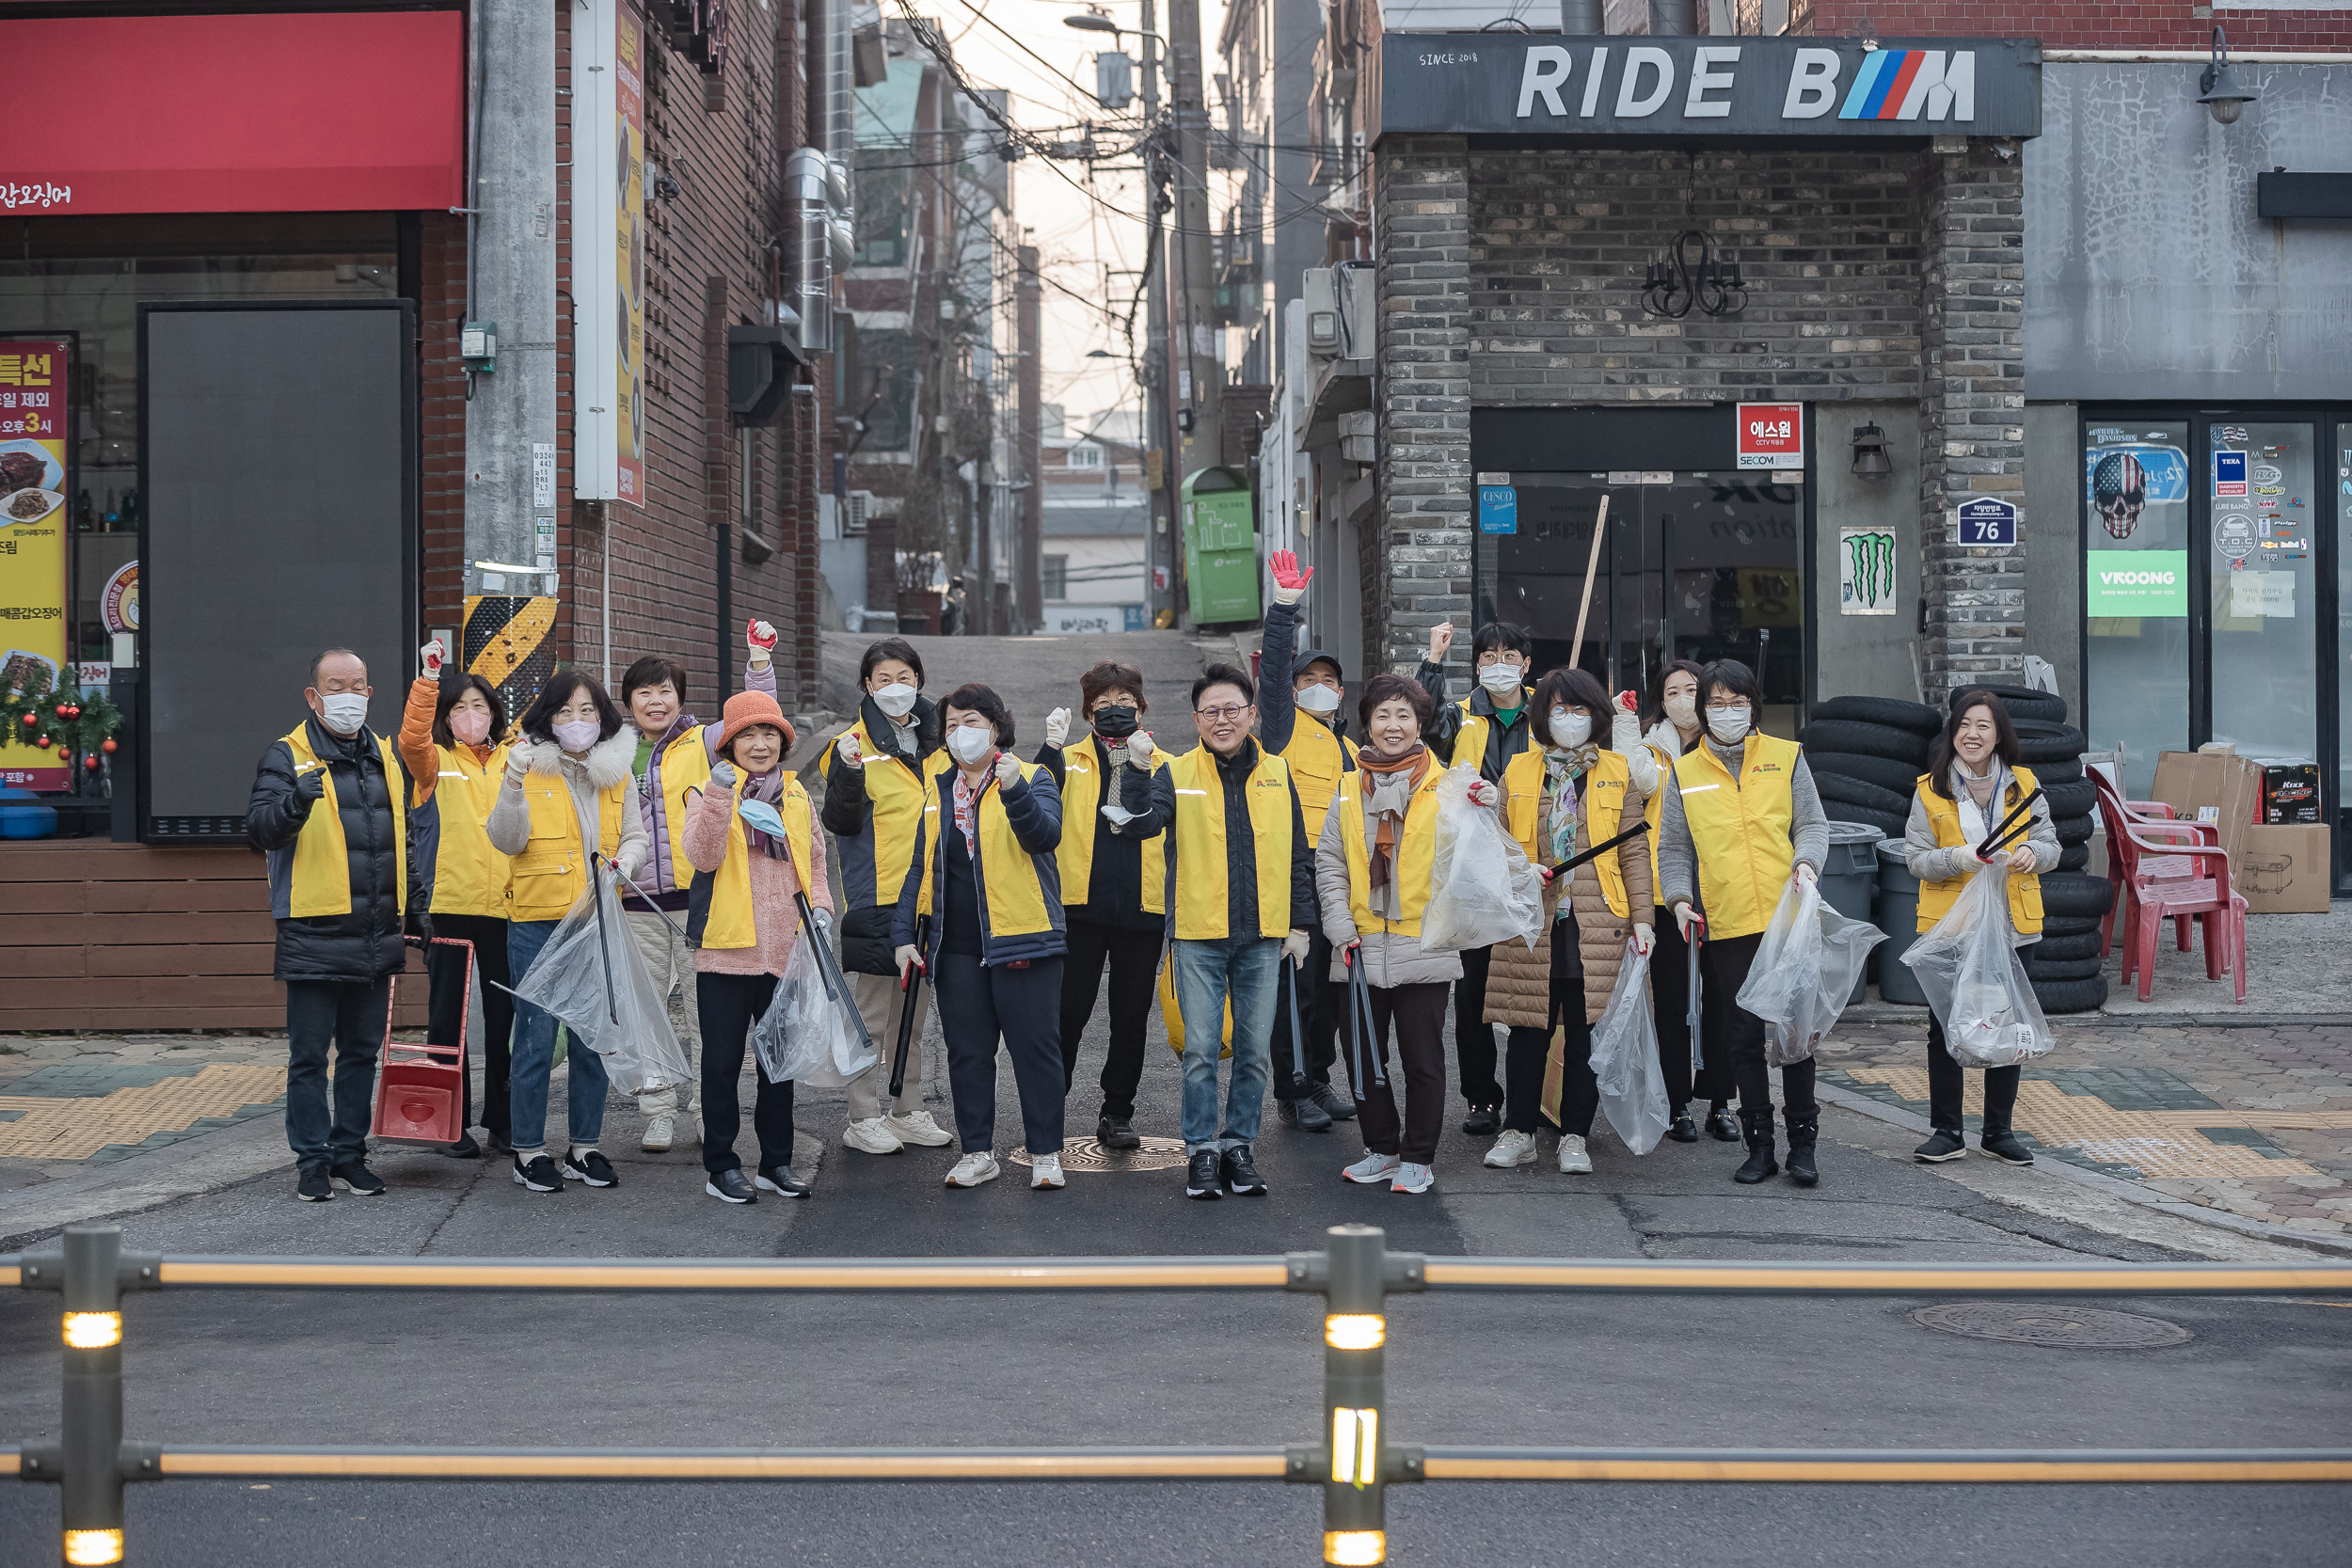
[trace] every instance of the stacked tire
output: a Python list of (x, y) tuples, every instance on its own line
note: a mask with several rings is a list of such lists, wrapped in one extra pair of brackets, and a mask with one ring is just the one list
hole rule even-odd
[(1814, 706), (1811, 725), (1798, 736), (1827, 816), (1833, 820), (1856, 823), (1878, 830), (1887, 838), (1903, 838), (1917, 778), (1925, 771), (1930, 751), (1944, 723), (1941, 712), (1926, 705), (1887, 698), (1841, 695)]
[(2103, 1006), (2108, 990), (2101, 952), (2101, 927), (2112, 899), (2113, 888), (2106, 879), (2088, 875), (2089, 844), (2095, 828), (2095, 790), (2081, 761), (2088, 743), (2082, 732), (2067, 723), (2067, 704), (2055, 694), (2021, 687), (1986, 687), (2004, 703), (2020, 739), (2020, 760), (2042, 785), (2062, 852), (2057, 869), (2040, 878), (2044, 915), (2042, 940), (2021, 950), (2025, 968), (2044, 1014), (2086, 1012)]

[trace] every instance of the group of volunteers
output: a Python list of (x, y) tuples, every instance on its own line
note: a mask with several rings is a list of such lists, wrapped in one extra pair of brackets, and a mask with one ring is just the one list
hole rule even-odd
[[(1140, 671), (1105, 661), (1080, 676), (1076, 710), (1056, 708), (1033, 761), (1019, 758), (1012, 714), (991, 687), (971, 682), (932, 699), (914, 646), (888, 637), (864, 653), (856, 717), (820, 757), (822, 809), (783, 764), (796, 736), (774, 698), (771, 626), (751, 623), (743, 689), (707, 724), (688, 712), (685, 671), (657, 656), (629, 666), (616, 699), (577, 669), (553, 675), (510, 729), (497, 690), (429, 643), (395, 742), (368, 730), (365, 667), (340, 649), (313, 663), (308, 720), (263, 756), (247, 830), (268, 859), (291, 1037), (287, 1124), (305, 1200), (385, 1189), (364, 1162), (373, 1077), (405, 934), (427, 942), (434, 1037), (449, 1039), (465, 1014), (469, 962), (485, 979), (485, 1096), (463, 1115), (532, 1193), (616, 1184), (599, 1142), (610, 1081), (596, 1051), (570, 1048), (566, 1137), (546, 1140), (557, 1020), (509, 992), (609, 865), (631, 940), (695, 1071), (639, 1092), (647, 1151), (699, 1135), (707, 1195), (733, 1204), (811, 1192), (792, 1171), (794, 1085), (755, 1064), (754, 1176), (735, 1153), (746, 1046), (808, 927), (831, 942), (878, 1059), (850, 1081), (844, 1147), (871, 1156), (957, 1145), (946, 1184), (968, 1189), (997, 1179), (996, 1060), (1009, 1056), (1032, 1188), (1062, 1188), (1066, 1101), (1107, 977), (1107, 1028), (1095, 1140), (1107, 1150), (1138, 1148), (1135, 1109), (1155, 996), (1181, 1058), (1185, 1193), (1200, 1200), (1268, 1191), (1253, 1155), (1270, 1089), (1281, 1126), (1309, 1133), (1358, 1119), (1365, 1152), (1338, 1174), (1406, 1195), (1431, 1190), (1448, 1107), (1447, 1019), (1469, 1133), (1496, 1168), (1533, 1164), (1549, 1126), (1561, 1173), (1588, 1173), (1599, 1090), (1591, 1035), (1630, 962), (1646, 969), (1671, 1140), (1744, 1142), (1741, 1183), (1788, 1177), (1819, 1181), (1813, 1061), (1783, 1061), (1776, 1112), (1764, 1022), (1737, 1000), (1784, 893), (1818, 880), (1829, 823), (1799, 745), (1762, 733), (1763, 692), (1740, 661), (1668, 663), (1645, 699), (1566, 665), (1537, 673), (1529, 634), (1504, 622), (1476, 630), (1470, 697), (1445, 695), (1453, 625), (1437, 625), (1418, 673), (1366, 680), (1347, 714), (1342, 661), (1297, 640), (1311, 572), (1276, 551), (1258, 675), (1211, 663), (1189, 689), (1196, 744), (1180, 751), (1153, 736)], [(2039, 882), (2060, 848), (1998, 697), (1962, 691), (1916, 789), (1905, 844), (1926, 930), (1976, 874), (2004, 875), (2014, 943), (2039, 936)], [(1543, 882), (1539, 933), (1462, 951), (1422, 941), (1438, 885), (1441, 786), (1452, 769), (1468, 807), (1492, 812)], [(1962, 1067), (1931, 1020), (1931, 1162), (1962, 1154)], [(954, 1128), (923, 1109), (923, 1053), (890, 1050), (935, 1012), (942, 1029)], [(2020, 1069), (1987, 1070), (1982, 1151), (2015, 1164), (2032, 1159), (2009, 1124)], [(1987, 862), (1975, 847), (2022, 806), (2027, 831)], [(444, 1152), (481, 1158), (469, 1132)]]

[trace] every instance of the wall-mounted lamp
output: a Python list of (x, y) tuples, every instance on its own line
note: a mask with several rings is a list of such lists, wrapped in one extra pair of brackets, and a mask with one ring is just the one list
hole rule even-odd
[(1696, 229), (1680, 234), (1661, 257), (1646, 266), (1642, 303), (1647, 314), (1677, 319), (1686, 316), (1694, 305), (1709, 317), (1740, 313), (1746, 302), (1743, 276), (1737, 262), (1718, 263), (1709, 237)]
[(1852, 455), (1850, 472), (1864, 477), (1884, 477), (1893, 473), (1892, 466), (1886, 451), (1884, 432), (1873, 421), (1853, 429), (1851, 440)]
[(2207, 106), (2214, 121), (2224, 126), (2235, 123), (2240, 117), (2243, 105), (2257, 99), (2256, 92), (2236, 83), (2228, 57), (2226, 34), (2217, 24), (2212, 31), (2212, 53), (2210, 61), (2202, 70), (2199, 78), (2200, 95), (2197, 101)]

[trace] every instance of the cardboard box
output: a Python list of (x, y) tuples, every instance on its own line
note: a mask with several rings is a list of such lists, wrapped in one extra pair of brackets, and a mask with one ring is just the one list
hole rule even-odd
[(2330, 905), (2329, 830), (2323, 824), (2295, 825), (2250, 824), (2244, 831), (2243, 847), (2232, 855), (2233, 886), (2245, 898), (2251, 912), (2327, 912)]
[(2319, 768), (2314, 762), (2261, 760), (2263, 774), (2257, 821), (2265, 824), (2316, 824), (2322, 821)]
[(2260, 802), (2262, 769), (2249, 759), (2217, 752), (2159, 753), (2152, 798), (2172, 806), (2177, 816), (2214, 822), (2217, 826), (2220, 847), (2229, 852), (2233, 865), (2239, 861), (2247, 831), (2254, 824)]

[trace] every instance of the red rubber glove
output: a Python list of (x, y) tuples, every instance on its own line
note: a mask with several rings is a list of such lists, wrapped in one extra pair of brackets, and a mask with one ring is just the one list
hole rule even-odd
[(1298, 567), (1295, 551), (1279, 550), (1272, 553), (1268, 559), (1269, 570), (1276, 587), (1275, 596), (1278, 603), (1294, 606), (1306, 590), (1313, 575), (1311, 567), (1302, 572)]
[(746, 644), (755, 651), (771, 653), (778, 640), (778, 634), (774, 627), (767, 622), (755, 618), (746, 622)]

